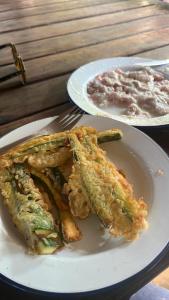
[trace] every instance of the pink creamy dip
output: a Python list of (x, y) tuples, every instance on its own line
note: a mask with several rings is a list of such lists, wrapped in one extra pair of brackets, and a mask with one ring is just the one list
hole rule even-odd
[(135, 71), (125, 71), (118, 69), (101, 74), (96, 76), (93, 80), (88, 83), (87, 87), (87, 91), (88, 95), (93, 102), (99, 107), (104, 108), (112, 106), (121, 108), (121, 114), (131, 116), (153, 117), (157, 116), (161, 116), (169, 113), (169, 80), (165, 79), (163, 74), (156, 71), (151, 68), (142, 68), (141, 70)]

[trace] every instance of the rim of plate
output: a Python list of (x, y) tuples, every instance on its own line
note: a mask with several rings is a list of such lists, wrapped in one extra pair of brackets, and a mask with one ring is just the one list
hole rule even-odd
[[(99, 294), (100, 295), (109, 292), (109, 293), (123, 284), (123, 282), (127, 283), (129, 281), (133, 279), (133, 281), (136, 276), (142, 276), (140, 275), (151, 270), (157, 265), (165, 254), (168, 253), (169, 249), (169, 242), (164, 249), (162, 251), (150, 264), (140, 271), (134, 275), (130, 277), (125, 280), (110, 286), (91, 291), (76, 293), (69, 293), (70, 296), (79, 296), (79, 299), (81, 299), (81, 296), (86, 296), (86, 297)], [(63, 299), (67, 299), (67, 297), (68, 293), (49, 292), (30, 288), (26, 286), (19, 284), (13, 280), (7, 278), (0, 273), (0, 280), (6, 284), (20, 290), (21, 291), (36, 295), (56, 296), (57, 295)]]
[[(55, 294), (68, 294), (90, 293), (113, 288), (121, 282), (130, 278), (143, 271), (156, 263), (167, 249), (169, 240), (167, 235), (163, 229), (168, 227), (167, 218), (163, 218), (161, 221), (161, 227), (155, 228), (155, 233), (151, 226), (147, 234), (142, 233), (138, 241), (140, 241), (138, 245), (135, 242), (125, 249), (126, 256), (132, 253), (132, 257), (128, 258), (133, 264), (133, 259), (136, 263), (136, 266), (126, 274), (122, 274), (116, 279), (113, 278), (114, 272), (110, 267), (110, 263), (115, 264), (115, 261), (111, 261), (112, 257), (112, 249), (106, 252), (90, 255), (87, 257), (79, 257), (76, 259), (71, 259), (60, 256), (61, 260), (54, 263), (60, 270), (60, 266), (67, 265), (67, 270), (73, 267), (71, 275), (75, 276), (74, 281), (81, 275), (83, 280), (89, 276), (91, 281), (90, 272), (98, 276), (98, 270), (97, 265), (101, 266), (101, 274), (105, 274), (105, 270), (109, 272), (108, 278), (102, 284), (103, 278), (97, 278), (99, 283), (96, 283), (92, 286), (87, 283), (79, 281), (77, 286), (77, 281), (72, 289), (54, 287), (49, 286), (44, 289), (44, 285), (35, 285), (30, 282), (30, 273), (29, 276), (29, 280), (24, 282), (16, 279), (17, 274), (15, 274), (15, 278), (11, 278), (10, 275), (2, 272), (2, 265), (0, 264), (1, 279), (9, 284), (16, 286), (21, 289), (25, 288), (31, 292), (34, 290), (35, 292)], [(115, 126), (121, 128), (127, 136), (127, 140), (132, 134), (132, 138), (138, 137), (141, 143), (144, 142), (144, 146), (141, 151), (143, 153), (138, 153), (140, 158), (146, 157), (149, 169), (156, 171), (158, 164), (154, 163), (153, 159), (158, 157), (158, 163), (161, 157), (161, 163), (165, 170), (168, 170), (169, 165), (169, 161), (168, 157), (158, 144), (142, 132), (135, 128), (109, 118), (105, 118), (87, 115), (82, 117), (82, 118), (78, 124), (86, 124), (93, 126), (109, 128)], [(49, 124), (56, 117), (51, 117), (32, 122), (18, 128), (1, 138), (1, 146), (4, 146), (16, 140), (20, 137), (22, 138)], [(159, 179), (156, 178), (155, 193), (156, 198), (164, 187), (169, 189), (167, 184), (168, 180), (166, 172), (164, 178), (167, 182), (159, 183)], [(153, 217), (157, 221), (158, 217), (159, 217), (157, 208), (162, 206), (163, 212), (167, 211), (167, 207), (165, 202), (165, 197), (163, 196), (161, 204), (158, 203), (155, 197), (155, 211)], [(136, 246), (144, 245), (144, 241), (147, 248), (142, 250), (141, 254), (137, 253), (138, 249)], [(139, 149), (138, 143), (136, 142), (134, 150)], [(156, 235), (160, 237), (161, 240), (156, 241)], [(124, 272), (128, 270), (128, 266), (124, 266)], [(146, 153), (150, 146), (151, 153)], [(22, 252), (21, 259), (25, 258), (24, 254)], [(117, 249), (124, 254), (123, 250)], [(150, 236), (153, 232), (155, 236)], [(135, 261), (137, 257), (140, 261)], [(80, 273), (83, 269), (84, 273)], [(28, 254), (25, 259), (28, 259)], [(148, 250), (152, 251), (150, 254)], [(92, 268), (96, 270), (93, 272)], [(7, 280), (4, 279), (6, 276)]]
[(87, 83), (91, 80), (97, 75), (109, 70), (112, 69), (127, 67), (131, 68), (134, 64), (138, 63), (151, 62), (155, 62), (159, 60), (149, 58), (135, 57), (115, 57), (111, 58), (105, 58), (96, 60), (83, 65), (73, 72), (70, 76), (67, 82), (67, 90), (70, 97), (73, 102), (83, 110), (89, 114), (98, 116), (102, 116), (111, 118), (118, 121), (123, 122), (129, 125), (140, 127), (148, 127), (152, 126), (152, 127), (169, 125), (169, 114), (162, 116), (150, 118), (143, 118), (121, 115), (114, 115), (103, 110), (94, 104), (92, 102), (87, 95), (86, 90)]

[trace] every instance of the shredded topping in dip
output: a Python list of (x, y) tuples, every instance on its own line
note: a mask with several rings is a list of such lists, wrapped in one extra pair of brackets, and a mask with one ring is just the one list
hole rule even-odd
[(93, 102), (100, 107), (104, 108), (112, 106), (121, 108), (121, 114), (130, 116), (153, 117), (161, 116), (169, 113), (169, 80), (165, 79), (164, 75), (156, 71), (151, 68), (142, 68), (141, 70), (135, 71), (125, 71), (118, 69), (101, 74), (96, 76), (93, 80), (88, 83), (87, 87), (87, 91), (88, 95)]

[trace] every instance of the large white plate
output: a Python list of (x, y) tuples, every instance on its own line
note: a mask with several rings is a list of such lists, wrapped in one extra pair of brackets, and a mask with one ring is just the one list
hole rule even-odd
[[(168, 243), (168, 237), (169, 219), (168, 217), (169, 205), (168, 197), (169, 193), (169, 161), (167, 156), (157, 144), (139, 130), (120, 122), (107, 118), (102, 117), (84, 116), (79, 123), (93, 126), (99, 130), (115, 127), (121, 128), (124, 133), (123, 140), (104, 144), (103, 148), (107, 150), (109, 159), (114, 161), (120, 169), (124, 170), (129, 180), (133, 183), (135, 192), (137, 196), (143, 196), (149, 204), (149, 229), (141, 234), (139, 239), (131, 243), (105, 236), (100, 229), (98, 219), (93, 217), (79, 223), (83, 233), (83, 237), (82, 241), (74, 243), (70, 246), (53, 255), (45, 256), (32, 256), (27, 254), (26, 249), (10, 220), (5, 208), (1, 202), (0, 213), (0, 273), (18, 283), (28, 287), (44, 291), (63, 293), (67, 293), (91, 291), (110, 286), (130, 277), (140, 271), (156, 258)], [(33, 133), (53, 120), (53, 118), (47, 118), (26, 125), (17, 129), (1, 138), (1, 147), (18, 140)], [(160, 169), (163, 175), (158, 174)]]
[[(137, 63), (143, 63), (152, 60), (148, 59), (136, 57), (116, 57), (114, 58), (109, 58), (97, 60), (82, 66), (75, 71), (73, 73), (68, 80), (67, 89), (70, 97), (74, 103), (86, 112), (92, 115), (106, 116), (107, 117), (124, 122), (130, 125), (141, 126), (148, 126), (169, 125), (169, 114), (163, 116), (150, 118), (143, 118), (127, 116), (123, 115), (119, 115), (117, 110), (112, 107), (106, 108), (100, 108), (93, 103), (89, 98), (87, 94), (87, 83), (91, 80), (97, 75), (109, 70), (112, 70), (117, 68), (121, 68), (129, 70), (130, 69), (134, 70), (134, 69), (139, 67), (133, 67)], [(152, 62), (156, 62), (153, 59)]]

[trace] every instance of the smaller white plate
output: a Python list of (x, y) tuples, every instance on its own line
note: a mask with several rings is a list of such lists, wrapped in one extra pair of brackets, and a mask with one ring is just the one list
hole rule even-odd
[[(92, 62), (82, 66), (74, 72), (70, 77), (68, 81), (67, 88), (69, 95), (73, 102), (83, 110), (88, 113), (92, 115), (103, 116), (107, 117), (126, 123), (130, 125), (139, 126), (150, 126), (169, 125), (169, 114), (163, 116), (150, 118), (136, 117), (127, 116), (123, 115), (119, 115), (117, 111), (112, 108), (100, 108), (94, 104), (87, 94), (87, 85), (90, 80), (94, 79), (94, 77), (106, 71), (111, 70), (118, 68), (135, 69), (135, 65), (138, 63), (143, 63), (151, 60), (152, 59), (147, 59), (136, 57), (117, 57), (113, 58), (110, 58), (98, 60)], [(154, 62), (154, 60), (151, 61)]]

